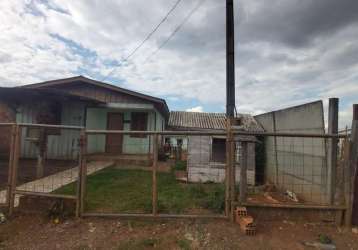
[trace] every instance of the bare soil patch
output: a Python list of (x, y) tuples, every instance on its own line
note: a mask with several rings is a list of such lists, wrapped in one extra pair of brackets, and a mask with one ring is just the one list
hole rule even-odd
[(115, 219), (88, 218), (84, 219), (71, 219), (55, 224), (46, 216), (19, 215), (11, 220), (0, 226), (0, 249), (72, 249), (76, 250), (84, 249), (204, 249), (313, 249), (303, 246), (300, 242), (316, 240), (319, 234), (324, 234), (330, 237), (338, 249), (358, 249), (358, 235), (325, 223), (299, 223), (290, 221), (258, 222), (258, 236), (245, 236), (240, 230), (239, 226), (225, 221), (219, 220), (204, 221), (200, 220), (178, 220), (142, 221)]

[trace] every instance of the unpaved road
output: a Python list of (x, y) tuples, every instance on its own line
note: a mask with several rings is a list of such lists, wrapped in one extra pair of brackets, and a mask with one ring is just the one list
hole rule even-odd
[(0, 249), (42, 249), (46, 250), (53, 249), (73, 249), (77, 250), (98, 249), (191, 249), (285, 249), (313, 249), (302, 246), (301, 241), (311, 241), (317, 239), (319, 234), (325, 234), (330, 237), (339, 249), (358, 249), (358, 235), (351, 232), (346, 232), (332, 225), (323, 224), (297, 223), (289, 221), (269, 222), (259, 222), (259, 230), (257, 235), (253, 237), (243, 235), (238, 226), (224, 221), (165, 220), (161, 221), (142, 221), (92, 218), (88, 219), (71, 219), (55, 224), (45, 216), (25, 215), (18, 215), (0, 226)]

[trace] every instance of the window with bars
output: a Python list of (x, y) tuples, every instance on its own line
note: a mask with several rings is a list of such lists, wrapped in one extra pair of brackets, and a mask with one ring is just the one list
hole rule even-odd
[[(134, 131), (147, 131), (148, 115), (148, 113), (142, 112), (132, 112), (131, 115), (131, 130)], [(147, 136), (144, 134), (134, 134), (130, 136), (132, 137), (139, 138), (144, 138)]]
[(212, 138), (212, 144), (211, 161), (214, 162), (225, 163), (226, 161), (226, 139), (224, 138)]

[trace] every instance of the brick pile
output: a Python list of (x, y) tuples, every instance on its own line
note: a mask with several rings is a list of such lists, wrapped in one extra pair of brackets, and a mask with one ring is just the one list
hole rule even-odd
[(240, 225), (241, 230), (247, 235), (252, 236), (256, 235), (256, 225), (254, 222), (254, 221), (253, 217), (248, 215), (246, 207), (237, 207), (235, 212), (236, 222), (236, 223)]

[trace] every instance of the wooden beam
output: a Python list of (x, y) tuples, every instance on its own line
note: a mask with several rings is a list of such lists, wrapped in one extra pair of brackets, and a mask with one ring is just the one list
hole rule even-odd
[(14, 192), (15, 194), (31, 196), (48, 197), (58, 198), (65, 199), (76, 200), (77, 198), (76, 196), (72, 195), (65, 195), (49, 193), (37, 192), (28, 191), (20, 190), (15, 190)]
[(80, 137), (80, 149), (79, 162), (80, 160), (79, 168), (79, 172), (77, 190), (76, 214), (76, 216), (80, 217), (84, 212), (85, 208), (86, 185), (87, 179), (87, 135), (85, 131), (86, 130), (81, 130)]
[(158, 156), (158, 147), (159, 145), (158, 134), (154, 135), (153, 144), (153, 156), (152, 175), (152, 212), (153, 216), (156, 216), (158, 212), (158, 199), (157, 180), (157, 176)]
[[(328, 158), (327, 156), (328, 164), (329, 187), (330, 200), (330, 204), (337, 204), (339, 201), (339, 197), (336, 199), (336, 190), (338, 195), (339, 190), (335, 189), (340, 187), (337, 184), (337, 169), (338, 163), (337, 165), (338, 145), (338, 138), (331, 138), (328, 142)], [(329, 101), (328, 125), (328, 134), (338, 134), (338, 120), (339, 102), (339, 98), (330, 98)]]
[(39, 179), (43, 177), (44, 175), (44, 159), (46, 154), (47, 144), (47, 140), (46, 129), (44, 128), (40, 128), (39, 137), (37, 143), (38, 154), (37, 157), (36, 174), (36, 178)]
[[(152, 134), (167, 135), (178, 135), (187, 136), (191, 135), (204, 136), (226, 136), (228, 131), (222, 130), (217, 130), (195, 131), (134, 131), (112, 130), (86, 130), (86, 134), (124, 134), (128, 135), (139, 134), (154, 135)], [(265, 132), (251, 131), (247, 131), (231, 130), (234, 136), (240, 135), (253, 136), (266, 136), (289, 137), (312, 138), (343, 138), (346, 136), (342, 134), (332, 134), (310, 133), (285, 133)]]
[[(231, 207), (230, 216), (231, 222), (234, 222), (235, 220), (235, 207), (232, 203), (236, 201), (236, 187), (235, 189), (236, 184), (236, 180), (235, 161), (235, 142), (234, 137), (230, 129), (229, 140), (229, 146), (228, 151), (229, 149), (230, 165), (230, 209)], [(232, 119), (231, 124), (233, 124), (234, 120), (233, 121)]]
[[(279, 172), (278, 153), (277, 146), (277, 136), (274, 136), (274, 147), (275, 165), (275, 184), (278, 188), (279, 182), (278, 178)], [(273, 132), (276, 133), (277, 133), (276, 122), (276, 117), (275, 112), (272, 112), (273, 126)]]
[(354, 197), (354, 190), (356, 179), (357, 174), (358, 154), (358, 104), (353, 104), (353, 114), (352, 129), (350, 141), (350, 148), (349, 167), (346, 169), (348, 170), (345, 174), (349, 176), (349, 185), (347, 185), (346, 195), (347, 210), (345, 214), (345, 226), (349, 228), (352, 226), (352, 217)]
[(13, 167), (14, 153), (14, 149), (16, 133), (16, 125), (11, 125), (11, 136), (9, 148), (10, 153), (9, 154), (8, 173), (8, 179), (7, 183), (8, 185), (7, 190), (6, 203), (8, 211), (10, 210), (10, 205), (11, 195), (13, 191), (14, 188), (12, 184), (12, 175)]
[(11, 176), (11, 190), (9, 204), (9, 215), (12, 216), (15, 206), (15, 201), (17, 178), (17, 174), (19, 162), (21, 147), (21, 128), (17, 125), (16, 124), (15, 129), (14, 145), (13, 152), (13, 157), (12, 164), (11, 169), (12, 167)]
[(247, 199), (247, 171), (248, 153), (248, 143), (246, 142), (242, 142), (242, 155), (241, 159), (240, 176), (240, 185), (239, 194), (240, 192), (239, 200), (240, 204), (245, 203)]
[(262, 203), (263, 202), (257, 203), (253, 203), (247, 202), (242, 204), (243, 206), (252, 207), (258, 207), (277, 208), (297, 209), (308, 209), (327, 210), (346, 210), (346, 207), (344, 206), (327, 205), (327, 206), (322, 205), (302, 204), (286, 204)]
[(134, 214), (116, 213), (85, 213), (84, 212), (83, 217), (99, 217), (120, 218), (128, 218), (145, 219), (149, 218), (156, 219), (167, 219), (165, 218), (172, 219), (227, 219), (227, 216), (219, 215), (193, 215), (187, 214), (189, 215), (177, 214), (159, 214), (155, 216), (152, 215), (154, 214), (140, 214), (132, 213)]
[(231, 209), (231, 196), (230, 190), (231, 184), (230, 186), (231, 174), (231, 160), (229, 150), (230, 145), (229, 141), (230, 135), (231, 119), (227, 118), (226, 125), (227, 126), (226, 131), (226, 156), (225, 175), (225, 216), (230, 217)]

